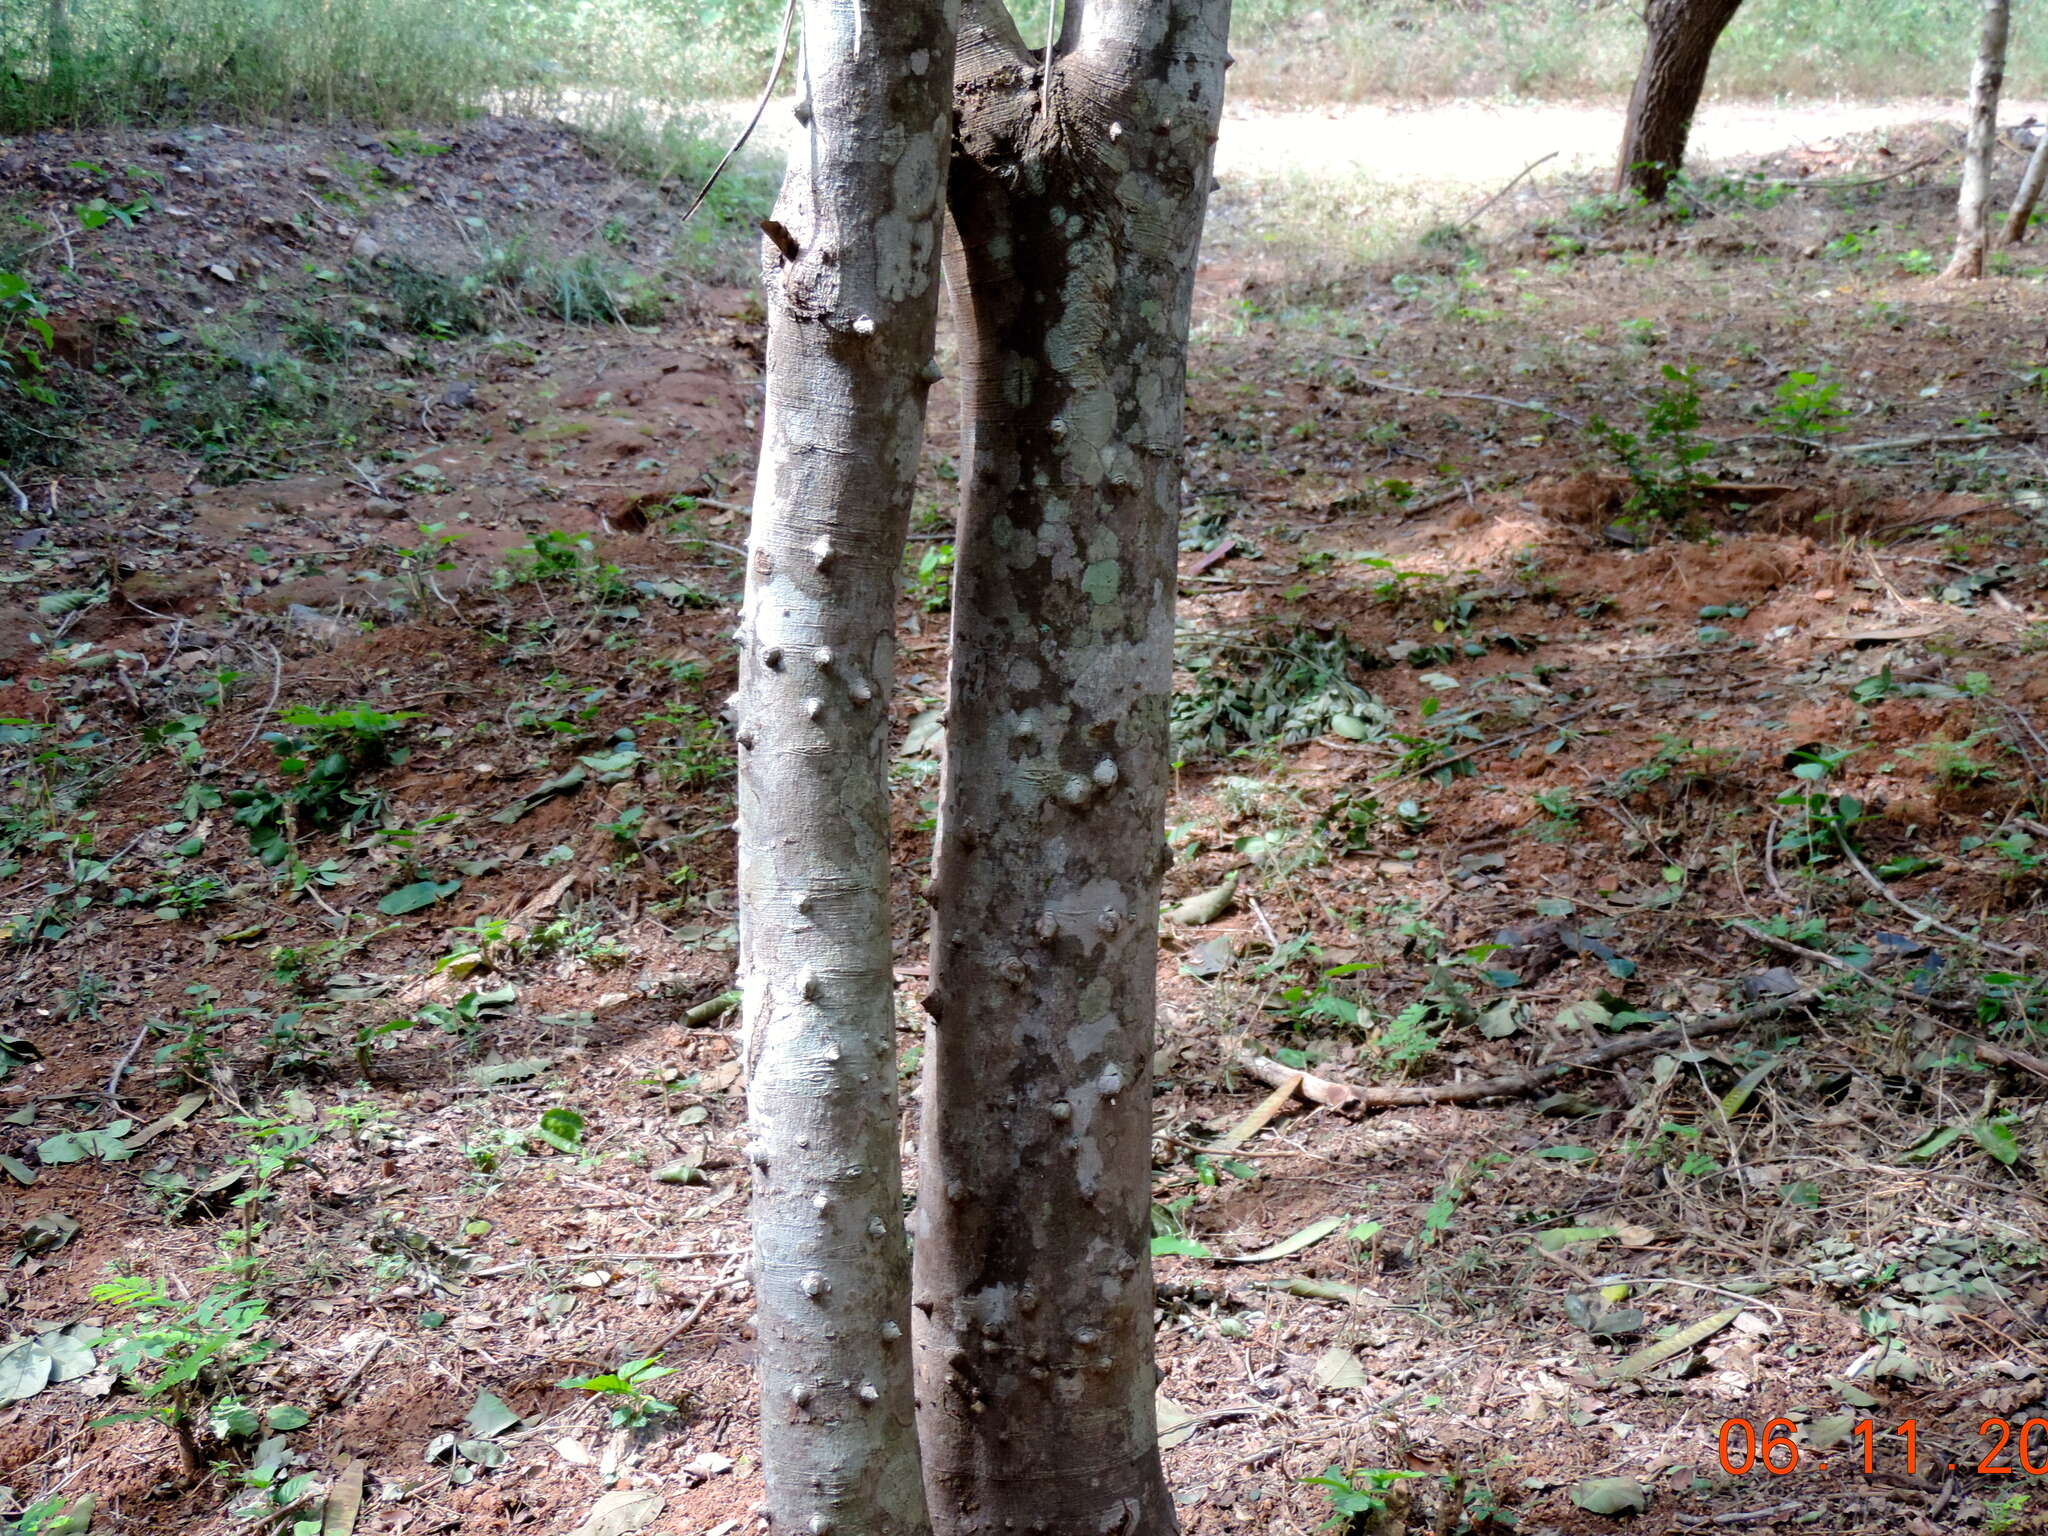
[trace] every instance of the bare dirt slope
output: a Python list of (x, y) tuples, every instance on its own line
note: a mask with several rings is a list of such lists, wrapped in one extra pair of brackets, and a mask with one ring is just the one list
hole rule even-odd
[[(1841, 191), (1722, 190), (1684, 222), (1579, 210), (1384, 267), (1275, 278), (1243, 260), (1241, 209), (1205, 278), (1191, 401), (1178, 786), (1163, 985), (1156, 1224), (1169, 1467), (1189, 1532), (1306, 1531), (1349, 1499), (1363, 1531), (2025, 1531), (2048, 1410), (2042, 768), (2048, 767), (2039, 260), (1965, 290), (1915, 275), (1948, 226), (1948, 190), (1904, 177)], [(93, 1498), (96, 1532), (257, 1530), (281, 1511), (361, 1532), (571, 1530), (609, 1493), (663, 1534), (748, 1530), (755, 1485), (731, 974), (729, 647), (758, 391), (758, 317), (746, 293), (694, 281), (672, 211), (550, 129), (491, 124), (428, 143), (278, 133), (7, 145), (4, 192), (45, 221), (96, 197), (134, 212), (27, 264), (62, 336), (61, 407), (10, 447), (5, 836), (7, 1321), (29, 1348), (0, 1361), (0, 1470), (18, 1505)], [(944, 636), (952, 442), (941, 399), (903, 610), (900, 953), (907, 1057), (914, 1058)], [(236, 1338), (193, 1392), (142, 1396), (158, 1368), (108, 1369), (139, 1313)], [(1428, 1101), (1367, 1114), (1267, 1097), (1246, 1052), (1359, 1089), (1414, 1087)], [(1732, 1417), (1771, 1430), (1785, 1475), (1725, 1470), (1716, 1443)], [(1511, 1096), (1452, 1103), (1465, 1085), (1639, 1045)], [(1877, 175), (1880, 145), (1861, 139), (1815, 150), (1830, 177)], [(189, 1409), (201, 1472), (165, 1425), (93, 1419)], [(641, 1395), (562, 1386), (654, 1359)]]

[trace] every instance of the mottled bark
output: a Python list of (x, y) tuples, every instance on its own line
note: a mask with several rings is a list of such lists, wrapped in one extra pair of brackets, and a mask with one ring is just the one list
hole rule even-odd
[(938, 255), (950, 120), (955, 7), (946, 0), (803, 0), (803, 123), (762, 252), (769, 320), (764, 437), (740, 633), (740, 916), (767, 1511), (776, 1531), (895, 1536), (928, 1531), (916, 1450), (908, 1321), (908, 1259), (902, 1221), (890, 930), (887, 744), (896, 582), (920, 449), (938, 290)]
[(1942, 276), (1946, 278), (1981, 278), (1985, 272), (1990, 176), (1996, 140), (1996, 113), (2003, 80), (2010, 11), (2010, 0), (1984, 0), (1977, 56), (1972, 71), (1970, 112), (1958, 205), (1958, 238), (1952, 259)]
[(1650, 0), (1646, 13), (1647, 33), (1642, 59), (1629, 104), (1616, 179), (1616, 191), (1637, 191), (1648, 201), (1663, 201), (1671, 179), (1682, 165), (1692, 121), (1702, 95), (1715, 46), (1742, 0)]
[(2044, 128), (2033, 150), (2010, 210), (2000, 241), (2006, 245), (2016, 244), (2024, 239), (2028, 225), (2044, 188), (2048, 183), (2048, 128)]
[(1221, 100), (1229, 0), (1069, 0), (1063, 34), (1049, 54), (1027, 48), (994, 0), (968, 0), (963, 21), (947, 276), (960, 322), (964, 491), (955, 570), (947, 752), (933, 891), (934, 937), (914, 1283), (920, 1434), (935, 1528), (944, 1533), (1159, 1536), (1176, 1528), (1156, 1449), (1149, 1248), (1150, 1095), (1186, 348), (1194, 271)]

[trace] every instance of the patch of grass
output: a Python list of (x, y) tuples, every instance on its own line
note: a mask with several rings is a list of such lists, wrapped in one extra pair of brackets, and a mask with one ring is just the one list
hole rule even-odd
[(485, 290), (488, 285), (483, 274), (453, 275), (413, 265), (402, 258), (385, 257), (378, 273), (382, 285), (397, 308), (398, 318), (405, 329), (416, 334), (446, 338), (485, 330), (489, 315)]
[[(1626, 94), (1634, 79), (1643, 36), (1640, 9), (1621, 0), (1501, 0), (1485, 5), (1455, 5), (1416, 0), (1369, 0), (1342, 8), (1319, 0), (1239, 0), (1233, 11), (1234, 92), (1270, 100), (1437, 99), (1452, 96), (1575, 97)], [(1969, 0), (1897, 0), (1876, 9), (1840, 0), (1748, 0), (1718, 45), (1708, 86), (1710, 95), (1770, 100), (1802, 95), (1895, 97), (1917, 93), (1951, 95), (1969, 74), (1976, 8)], [(2048, 74), (2048, 39), (2015, 35), (2009, 69), (2015, 79)]]
[(246, 323), (197, 328), (189, 336), (177, 336), (145, 361), (142, 370), (146, 431), (162, 432), (179, 448), (208, 460), (207, 479), (216, 484), (288, 471), (297, 455), (314, 450), (351, 448), (372, 416), (372, 407), (348, 390), (346, 372), (255, 339)]
[(661, 320), (666, 297), (647, 277), (595, 252), (585, 252), (568, 259), (541, 263), (527, 274), (521, 289), (528, 305), (568, 324), (593, 325), (606, 324), (651, 325)]
[[(1426, 232), (1470, 208), (1469, 189), (1461, 185), (1436, 185), (1410, 181), (1381, 181), (1354, 173), (1335, 180), (1323, 172), (1306, 172), (1257, 178), (1231, 177), (1211, 199), (1204, 245), (1284, 276), (1283, 286), (1289, 294), (1314, 295), (1330, 287), (1333, 279), (1355, 269), (1410, 255)], [(1262, 316), (1246, 312), (1239, 320), (1254, 319)]]
[[(736, 124), (691, 116), (652, 116), (638, 100), (620, 100), (583, 114), (588, 146), (616, 170), (647, 180), (686, 207), (702, 190), (737, 132)], [(672, 258), (685, 269), (715, 280), (751, 284), (757, 272), (759, 243), (756, 221), (772, 208), (782, 170), (778, 159), (751, 149), (735, 157), (712, 186), (676, 246)], [(629, 226), (606, 231), (609, 243), (628, 244), (634, 233)], [(758, 79), (744, 89), (759, 89)]]
[[(781, 0), (713, 0), (677, 7), (646, 0), (592, 0), (573, 6), (534, 5), (525, 0), (472, 0), (453, 10), (439, 0), (98, 0), (69, 7), (69, 27), (53, 34), (45, 0), (0, 0), (0, 134), (78, 123), (305, 117), (406, 124), (453, 121), (483, 108), (536, 112), (562, 105), (568, 92), (604, 89), (647, 99), (692, 99), (757, 90), (774, 47)], [(394, 152), (431, 153), (432, 134), (394, 146)]]

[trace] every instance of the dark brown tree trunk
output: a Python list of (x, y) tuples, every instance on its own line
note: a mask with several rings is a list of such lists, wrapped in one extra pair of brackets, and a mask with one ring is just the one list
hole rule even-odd
[(1663, 201), (1671, 179), (1682, 165), (1692, 120), (1702, 95), (1715, 46), (1742, 0), (1650, 0), (1646, 17), (1648, 30), (1642, 60), (1629, 105), (1616, 179), (1616, 191), (1638, 191), (1647, 201)]
[(934, 942), (913, 1291), (921, 1442), (934, 1529), (946, 1535), (1164, 1536), (1177, 1528), (1156, 1447), (1149, 1249), (1150, 1091), (1187, 338), (1195, 264), (1222, 95), (1229, 0), (1070, 0), (1058, 46), (1041, 53), (1024, 44), (998, 0), (969, 0), (963, 10), (948, 277), (961, 327), (964, 499), (956, 565), (947, 752), (933, 892)]

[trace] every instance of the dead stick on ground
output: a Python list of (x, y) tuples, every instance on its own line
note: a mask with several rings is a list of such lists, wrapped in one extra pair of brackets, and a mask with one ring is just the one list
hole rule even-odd
[(1831, 190), (1873, 185), (1897, 179), (1933, 165), (1957, 152), (1952, 149), (1945, 149), (1897, 170), (1871, 177), (1838, 179), (1775, 178), (1743, 183), (1750, 186), (1779, 186), (1796, 189)]
[(706, 1250), (693, 1252), (628, 1252), (562, 1255), (536, 1255), (514, 1262), (468, 1272), (466, 1278), (482, 1278), (502, 1276), (542, 1264), (580, 1264), (642, 1262), (684, 1262), (743, 1257), (745, 1250)]
[(1489, 209), (1535, 170), (1557, 156), (1560, 151), (1554, 150), (1532, 162), (1484, 202), (1457, 227), (1460, 231), (1471, 227)]
[(139, 1052), (151, 1029), (150, 1021), (145, 1020), (122, 1056), (115, 1065), (109, 1077), (106, 1088), (106, 1096), (110, 1104), (119, 1109), (119, 1089), (123, 1078)]
[(655, 1344), (646, 1349), (645, 1355), (656, 1358), (689, 1331), (703, 1315), (713, 1300), (725, 1291), (752, 1283), (745, 1276), (730, 1276), (710, 1283), (676, 1325)]
[(1305, 1073), (1251, 1052), (1241, 1052), (1240, 1062), (1256, 1079), (1276, 1085), (1291, 1078), (1299, 1078), (1296, 1091), (1306, 1100), (1353, 1113), (1376, 1109), (1454, 1103), (1458, 1104), (1528, 1095), (1571, 1073), (1598, 1068), (1628, 1057), (1733, 1032), (1816, 1000), (1830, 988), (1811, 988), (1726, 1015), (1716, 1016), (1685, 1027), (1617, 1041), (1580, 1056), (1543, 1064), (1527, 1071), (1500, 1077), (1430, 1085), (1407, 1084), (1361, 1088)]
[(1958, 1036), (1958, 1041), (1971, 1047), (1978, 1059), (1992, 1065), (2002, 1066), (2027, 1072), (2048, 1082), (2048, 1060), (2034, 1054), (2016, 1050), (1972, 1037)]
[(2037, 429), (2013, 429), (1987, 432), (1950, 433), (1931, 433), (1843, 445), (1807, 444), (1837, 456), (1844, 456), (1914, 447), (1969, 443), (2032, 437), (2040, 435)]
[[(1579, 426), (1585, 426), (1584, 418), (1540, 402), (1524, 401), (1488, 394), (1406, 386), (1372, 378), (1362, 374), (1357, 376), (1357, 382), (1366, 387), (1379, 390), (1430, 399), (1451, 399), (1492, 404), (1554, 416)], [(1370, 363), (1371, 359), (1346, 355), (1339, 360), (1357, 363)]]
[(276, 708), (282, 684), (282, 658), (277, 646), (266, 644), (273, 662), (273, 677), (268, 699), (253, 723), (246, 738), (225, 761), (224, 766), (230, 766), (249, 750), (260, 737), (264, 725)]
[(1548, 721), (1490, 739), (1454, 755), (1406, 772), (1383, 782), (1389, 786), (1435, 773), (1493, 749), (1561, 726), (1589, 712), (1595, 704), (1589, 703)]
[(1979, 936), (1969, 935), (1911, 906), (1895, 895), (1864, 862), (1847, 839), (1837, 831), (1836, 841), (1845, 858), (1863, 879), (1882, 899), (1904, 914), (1914, 919), (1916, 924), (1929, 926), (1963, 943), (2012, 958), (2025, 959), (2028, 952), (1997, 943)]
[(1898, 1000), (1944, 1012), (1974, 1013), (1974, 1005), (1966, 1002), (1945, 1001), (1919, 995), (1863, 970), (1849, 962), (1827, 953), (1805, 947), (1763, 931), (1741, 921), (1733, 921), (1731, 926), (1760, 943), (1783, 952), (1818, 962), (1868, 983)]
[(739, 992), (728, 990), (687, 1010), (682, 1020), (688, 1026), (699, 1026), (712, 1022), (738, 1005), (741, 999)]
[(343, 1383), (327, 1392), (327, 1400), (331, 1403), (346, 1403), (353, 1399), (356, 1388), (372, 1366), (393, 1341), (389, 1334), (382, 1334), (369, 1345), (362, 1358)]

